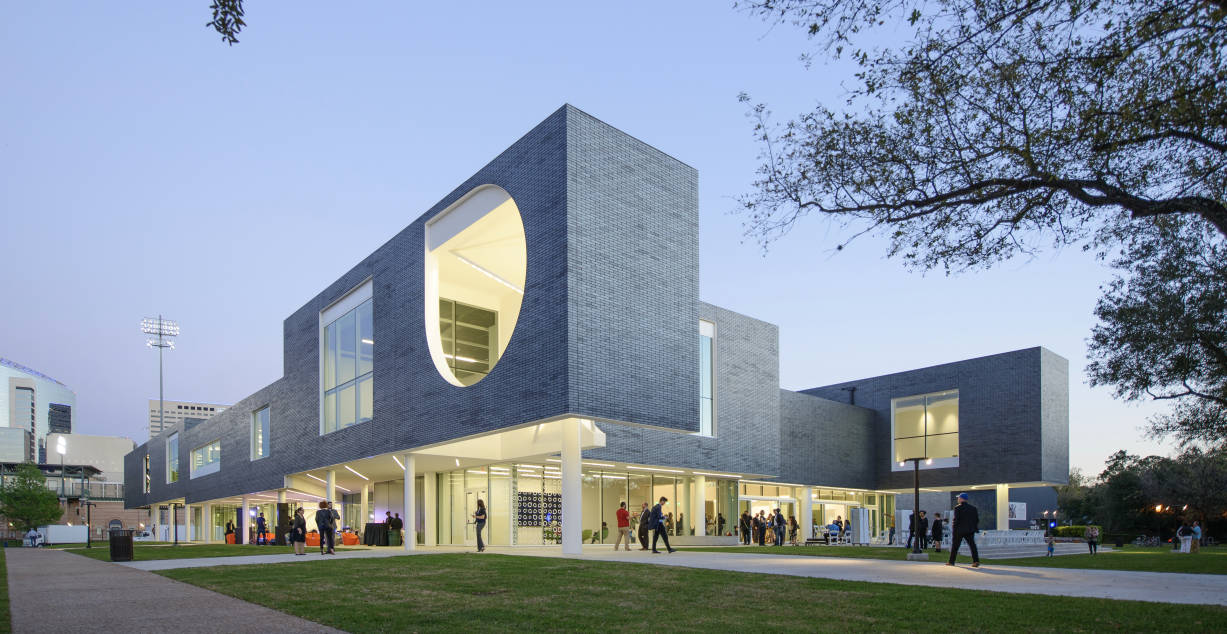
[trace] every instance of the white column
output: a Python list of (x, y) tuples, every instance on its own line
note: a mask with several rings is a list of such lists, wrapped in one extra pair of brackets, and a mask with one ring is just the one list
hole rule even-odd
[(996, 489), (997, 515), (996, 530), (1009, 530), (1009, 499), (1009, 484), (997, 484)]
[(404, 529), (403, 545), (406, 551), (415, 550), (416, 545), (415, 524), (415, 512), (416, 508), (415, 491), (415, 462), (413, 454), (404, 454), (403, 461), (405, 467), (404, 474), (404, 511), (403, 515)]
[(203, 507), (202, 530), (204, 533), (204, 543), (210, 545), (213, 531), (212, 526), (211, 503), (205, 503)]
[(426, 546), (437, 546), (436, 526), (437, 522), (437, 474), (433, 472), (424, 472), (424, 541)]
[(561, 476), (562, 528), (562, 553), (567, 554), (582, 554), (582, 492), (580, 423), (578, 419), (567, 419), (562, 421)]
[(688, 476), (683, 478), (682, 495), (682, 500), (675, 501), (675, 507), (682, 511), (685, 515), (684, 521), (681, 525), (679, 533), (687, 536), (691, 534), (690, 527), (697, 527), (696, 517), (692, 503), (693, 497), (691, 491), (693, 478)]
[(185, 504), (184, 508), (185, 516), (185, 523), (186, 541), (191, 542), (192, 540), (192, 506)]
[(801, 535), (804, 540), (813, 539), (813, 507), (812, 496), (813, 492), (812, 487), (801, 487), (800, 514), (802, 516), (797, 519), (801, 527)]
[(362, 540), (364, 534), (365, 524), (369, 522), (368, 510), (369, 506), (369, 494), (370, 484), (363, 482), (360, 500), (361, 508), (359, 514), (359, 520), (358, 534)]
[(705, 476), (701, 475), (694, 475), (694, 491), (692, 512), (694, 531), (694, 536), (706, 536), (706, 517), (705, 513), (706, 505)]
[(335, 482), (335, 471), (330, 469), (325, 471), (326, 476), (325, 481), (326, 490), (325, 493), (327, 501), (331, 502), (335, 502), (336, 493)]
[(247, 537), (250, 532), (250, 527), (252, 523), (252, 519), (250, 516), (250, 502), (248, 496), (242, 496), (242, 511), (241, 515), (242, 519), (241, 526), (235, 533), (235, 544), (243, 544), (247, 542)]

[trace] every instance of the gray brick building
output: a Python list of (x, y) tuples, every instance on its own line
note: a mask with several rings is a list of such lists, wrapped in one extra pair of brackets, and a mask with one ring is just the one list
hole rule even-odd
[[(333, 500), (344, 526), (356, 532), (394, 512), (407, 518), (406, 546), (477, 543), (472, 517), (477, 498), (487, 502), (490, 516), (483, 539), (496, 546), (614, 541), (619, 504), (636, 509), (663, 496), (674, 540), (732, 541), (739, 514), (777, 507), (804, 519), (802, 531), (854, 513), (874, 538), (890, 525), (896, 494), (908, 488), (910, 475), (892, 467), (898, 443), (946, 452), (924, 476), (933, 490), (1064, 483), (1068, 469), (1068, 381), (1066, 360), (1039, 348), (799, 392), (780, 390), (778, 327), (699, 301), (697, 171), (571, 106), (564, 106), (283, 321), (284, 376), (206, 421), (165, 430), (126, 456), (126, 506), (186, 505), (193, 539), (248, 541), (253, 520), (263, 513), (270, 526), (283, 525), (291, 508)], [(922, 429), (905, 439), (895, 429)]]

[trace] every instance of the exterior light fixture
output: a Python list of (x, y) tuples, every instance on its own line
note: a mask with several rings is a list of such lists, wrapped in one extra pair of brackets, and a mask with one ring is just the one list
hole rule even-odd
[(356, 475), (357, 475), (365, 480), (369, 481), (369, 478), (361, 474), (347, 465), (346, 464), (345, 468), (350, 471)]
[(932, 459), (927, 459), (925, 462), (926, 465), (932, 465)]
[(900, 461), (899, 466), (902, 467), (906, 466), (906, 462), (901, 462)]
[[(404, 470), (404, 466), (398, 458), (394, 455), (393, 454), (393, 458), (396, 463), (397, 463), (399, 468), (403, 471)], [(457, 458), (457, 466), (459, 466), (459, 462)]]
[(156, 335), (157, 339), (150, 337), (147, 341), (147, 346), (159, 348), (159, 420), (160, 432), (165, 430), (165, 411), (163, 396), (163, 350), (167, 348), (174, 349), (173, 341), (169, 341), (164, 338), (178, 336), (179, 328), (176, 321), (166, 320), (160, 316), (156, 318), (146, 318), (142, 320), (142, 332), (149, 335)]
[(1162, 511), (1162, 505), (1157, 505), (1156, 508), (1156, 512)]
[(453, 251), (449, 252), (462, 262), (468, 265), (498, 282), (508, 287), (522, 295), (524, 294), (523, 289), (499, 276), (491, 271), (467, 259)]

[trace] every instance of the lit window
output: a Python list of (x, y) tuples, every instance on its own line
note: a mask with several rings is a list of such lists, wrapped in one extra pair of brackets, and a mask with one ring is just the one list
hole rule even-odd
[[(335, 317), (323, 329), (322, 345), (323, 365), (322, 433), (327, 434), (373, 418), (373, 307), (369, 281), (364, 287), (367, 299), (346, 312)], [(339, 303), (344, 307), (345, 299)], [(324, 316), (330, 316), (327, 310)]]
[(914, 458), (926, 458), (932, 462), (921, 463), (922, 468), (958, 467), (959, 445), (959, 390), (950, 390), (931, 394), (892, 399), (892, 424), (894, 451), (893, 470), (904, 470), (913, 468), (907, 461)]
[(167, 467), (168, 477), (167, 481), (170, 483), (177, 482), (179, 478), (178, 434), (172, 434), (167, 441)]
[(269, 441), (270, 407), (265, 407), (253, 413), (252, 420), (252, 460), (260, 459), (269, 455)]
[(699, 338), (700, 350), (700, 434), (713, 436), (715, 432), (714, 388), (715, 384), (714, 358), (715, 352), (714, 344), (715, 330), (715, 324), (707, 321), (700, 321), (700, 334)]
[(192, 454), (191, 477), (194, 478), (214, 473), (220, 470), (220, 438), (208, 444), (199, 447), (193, 450)]

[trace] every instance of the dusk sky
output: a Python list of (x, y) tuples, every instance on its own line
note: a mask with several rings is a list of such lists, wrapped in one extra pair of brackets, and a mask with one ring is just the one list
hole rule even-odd
[(566, 102), (698, 169), (701, 213), (701, 299), (780, 326), (782, 387), (796, 390), (1041, 345), (1070, 360), (1070, 465), (1097, 474), (1110, 454), (1122, 448), (1142, 455), (1170, 450), (1141, 437), (1146, 418), (1166, 405), (1127, 405), (1086, 384), (1086, 340), (1095, 321), (1091, 311), (1111, 271), (1076, 248), (953, 277), (915, 272), (886, 257), (882, 239), (860, 239), (838, 255), (831, 250), (847, 232), (811, 217), (766, 252), (745, 238), (733, 198), (751, 190), (759, 150), (738, 93), (769, 104), (779, 122), (821, 103), (838, 106), (853, 69), (845, 63), (817, 63), (808, 69), (796, 58), (815, 49), (798, 28), (768, 25), (725, 3), (429, 3), (247, 3), (247, 27), (231, 48), (209, 27), (209, 0), (127, 3), (4, 2), (0, 38), (3, 97), (0, 101), (0, 209), (2, 213), (0, 355), (59, 379), (77, 392), (76, 432), (147, 439), (147, 399), (158, 397), (157, 355), (140, 331), (140, 318), (161, 315), (178, 321), (183, 332), (166, 358), (166, 399), (233, 403), (282, 376), (282, 320)]

